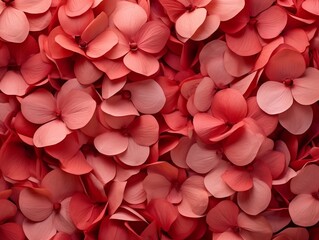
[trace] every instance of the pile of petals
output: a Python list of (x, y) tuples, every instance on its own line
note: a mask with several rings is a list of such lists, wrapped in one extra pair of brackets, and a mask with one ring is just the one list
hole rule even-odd
[(1, 0), (0, 5), (0, 240), (183, 240), (304, 240), (319, 239), (319, 0), (26, 0)]

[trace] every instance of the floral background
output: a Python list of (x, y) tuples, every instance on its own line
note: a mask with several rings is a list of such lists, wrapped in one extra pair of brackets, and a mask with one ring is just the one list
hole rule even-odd
[(248, 240), (296, 240), (319, 239), (319, 105), (319, 0), (41, 0), (1, 0), (0, 8), (0, 240), (74, 240), (177, 239)]

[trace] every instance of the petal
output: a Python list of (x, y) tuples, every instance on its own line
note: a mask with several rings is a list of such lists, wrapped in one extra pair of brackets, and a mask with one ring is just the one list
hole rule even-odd
[(283, 9), (278, 6), (273, 6), (264, 11), (256, 17), (257, 22), (256, 25), (259, 35), (264, 39), (269, 39), (277, 37), (282, 31), (285, 27), (287, 23), (287, 14)]
[(144, 146), (150, 146), (157, 142), (159, 137), (159, 125), (156, 119), (151, 115), (142, 115), (134, 120), (134, 122), (130, 125), (128, 130), (131, 136), (137, 144)]
[(226, 41), (228, 46), (232, 51), (241, 56), (249, 56), (254, 55), (258, 53), (262, 50), (262, 46), (260, 42), (259, 37), (255, 30), (252, 26), (248, 25), (244, 28), (244, 29), (237, 33), (232, 35), (226, 34)]
[(194, 104), (197, 109), (202, 112), (207, 111), (211, 105), (211, 100), (215, 92), (215, 86), (214, 82), (211, 78), (207, 77), (204, 77), (199, 84), (196, 89), (194, 95)]
[(101, 34), (107, 30), (108, 24), (108, 16), (103, 10), (99, 15), (95, 17), (85, 29), (82, 33), (80, 37), (84, 42), (89, 43), (99, 36)]
[(308, 68), (307, 68), (304, 74), (301, 78), (298, 78), (293, 81), (293, 85), (291, 89), (294, 99), (299, 103), (303, 105), (310, 105), (318, 101), (319, 99), (319, 83), (317, 80), (319, 77), (319, 70), (311, 67), (310, 67)]
[(130, 52), (124, 57), (123, 61), (126, 67), (132, 71), (140, 74), (146, 76), (150, 76), (156, 73), (159, 69), (159, 63), (157, 59), (153, 56), (149, 54), (145, 53), (141, 51), (137, 51), (135, 52)]
[(220, 24), (220, 20), (218, 16), (214, 15), (207, 15), (205, 20), (202, 25), (198, 28), (191, 38), (193, 40), (197, 41), (201, 41), (206, 39), (212, 35), (218, 28)]
[(72, 52), (78, 53), (79, 54), (85, 56), (85, 55), (84, 51), (80, 48), (78, 44), (76, 44), (75, 40), (69, 36), (67, 36), (63, 34), (57, 34), (55, 38), (54, 37), (55, 42), (63, 48)]
[(123, 90), (126, 90), (130, 91), (131, 95), (131, 100), (138, 111), (145, 114), (154, 114), (160, 111), (163, 107), (165, 103), (166, 99), (163, 91), (159, 84), (153, 80), (149, 79), (151, 80), (144, 80), (126, 84), (126, 85)]
[(246, 191), (252, 188), (253, 186), (253, 180), (250, 174), (247, 170), (241, 168), (231, 167), (232, 168), (228, 168), (222, 175), (222, 178), (228, 185), (230, 187), (235, 191), (241, 192), (242, 191)]
[(268, 62), (268, 63), (265, 68), (265, 73), (270, 80), (277, 81), (283, 81), (287, 79), (294, 79), (299, 77), (305, 72), (306, 68), (306, 63), (302, 54), (294, 50), (288, 49), (282, 49), (273, 55)]
[(70, 132), (70, 131), (62, 121), (58, 120), (54, 120), (52, 121), (47, 123), (38, 128), (35, 133), (33, 137), (33, 141), (35, 146), (38, 147), (44, 147), (54, 145), (62, 141)]
[(143, 180), (144, 176), (135, 175), (129, 179), (128, 183), (127, 183), (124, 195), (124, 200), (130, 204), (140, 204), (146, 201), (146, 193), (143, 187)]
[(105, 76), (102, 83), (102, 97), (103, 99), (107, 99), (111, 97), (121, 90), (124, 86), (126, 84), (126, 80), (125, 78), (121, 78), (116, 80), (111, 80), (106, 76)]
[(24, 117), (29, 121), (33, 123), (40, 124), (42, 124), (50, 121), (56, 119), (56, 101), (53, 95), (48, 91), (43, 89), (39, 89), (21, 100), (21, 110)]
[(91, 154), (86, 156), (87, 160), (88, 163), (92, 166), (94, 174), (99, 181), (104, 185), (110, 182), (115, 177), (116, 173), (116, 166), (112, 158), (106, 157), (100, 154)]
[(281, 113), (285, 111), (291, 107), (293, 103), (293, 99), (291, 91), (292, 90), (288, 87), (287, 87), (282, 83), (277, 82), (273, 81), (268, 81), (261, 85), (262, 86), (258, 89), (257, 96), (257, 101), (260, 108), (267, 113), (272, 115), (275, 114)]
[(129, 233), (126, 227), (125, 229), (122, 224), (118, 221), (111, 220), (107, 218), (104, 218), (99, 229), (99, 240), (109, 240), (107, 239), (117, 240), (130, 239)]
[(0, 211), (1, 209), (0, 216), (0, 220), (1, 222), (11, 218), (15, 216), (17, 212), (17, 208), (15, 204), (10, 201), (6, 199), (0, 199)]
[(2, 78), (0, 82), (0, 90), (4, 93), (8, 95), (12, 95), (21, 96), (25, 95), (29, 87), (29, 86), (25, 81), (22, 76), (22, 75), (17, 72), (13, 71), (7, 71)]
[(180, 15), (181, 16), (185, 11), (185, 7), (182, 3), (178, 1), (164, 0), (159, 0), (159, 1), (164, 8), (167, 13), (168, 16), (172, 22), (176, 22), (176, 21)]
[(79, 57), (75, 62), (74, 67), (74, 73), (77, 79), (80, 83), (84, 85), (88, 85), (93, 83), (103, 76), (103, 72), (98, 69), (92, 62), (87, 59), (83, 57)]
[[(37, 240), (51, 239), (56, 233), (56, 230), (53, 224), (54, 213), (50, 215), (50, 216), (43, 221), (39, 222), (35, 222), (29, 221), (26, 218), (23, 224), (23, 230), (25, 234), (28, 239)], [(41, 229), (41, 231), (38, 230)]]
[[(150, 201), (153, 199), (163, 198), (165, 199), (168, 195), (170, 191), (171, 187), (171, 182), (166, 178), (162, 175), (155, 173), (149, 173), (145, 178), (143, 182), (143, 184), (145, 191), (147, 195), (147, 200)], [(153, 190), (156, 189), (156, 191)]]
[(71, 197), (68, 197), (61, 202), (61, 207), (59, 212), (57, 213), (55, 213), (55, 217), (53, 223), (58, 232), (62, 232), (66, 233), (71, 234), (75, 232), (76, 228), (73, 223), (69, 213), (69, 208)]
[(60, 161), (62, 165), (61, 168), (63, 170), (66, 172), (76, 175), (80, 175), (88, 173), (92, 170), (92, 167), (88, 163), (85, 157), (82, 152), (78, 151), (75, 155), (70, 158), (66, 159), (61, 159)]
[(44, 194), (49, 194), (45, 191), (43, 189), (41, 194), (41, 190), (35, 191), (32, 189), (23, 189), (20, 194), (19, 197), (19, 203), (20, 209), (24, 216), (30, 220), (35, 221), (37, 222), (42, 221), (49, 217), (53, 210), (53, 203), (47, 198), (49, 197)]
[(31, 0), (27, 1), (21, 0), (15, 0), (14, 3), (15, 8), (16, 8), (21, 11), (32, 14), (38, 14), (43, 13), (49, 9), (51, 5), (51, 0)]
[(303, 9), (315, 15), (319, 15), (318, 4), (318, 0), (306, 0), (301, 4), (303, 5), (301, 5)]
[(97, 58), (102, 56), (107, 52), (111, 50), (118, 42), (118, 38), (116, 34), (112, 31), (111, 30), (107, 30), (103, 32), (95, 38), (89, 43), (87, 48), (86, 51), (87, 56), (91, 57), (92, 58)]
[(227, 49), (225, 52), (224, 56), (225, 68), (229, 74), (230, 74), (235, 77), (240, 77), (247, 74), (248, 73), (252, 70), (254, 65), (256, 61), (256, 57), (243, 57), (238, 55)]
[(92, 6), (93, 2), (93, 0), (84, 0), (86, 1), (78, 0), (68, 0), (66, 3), (65, 8), (66, 14), (70, 17), (75, 17), (80, 15), (84, 13)]
[(192, 145), (187, 154), (186, 161), (187, 165), (194, 171), (200, 174), (204, 174), (207, 173), (215, 167), (219, 162), (220, 158), (215, 150), (205, 148), (198, 144), (196, 143)]
[(245, 1), (243, 0), (214, 0), (207, 6), (209, 14), (219, 16), (220, 20), (222, 21), (226, 21), (232, 18), (236, 15), (243, 9), (245, 5)]
[(82, 91), (77, 90), (73, 90), (67, 96), (63, 96), (57, 97), (58, 106), (61, 111), (61, 117), (65, 123), (67, 127), (73, 130), (81, 128), (85, 126), (89, 122), (93, 115), (96, 107), (96, 103), (92, 97), (88, 94)]
[(310, 127), (313, 121), (313, 111), (311, 107), (312, 106), (307, 106), (301, 105), (295, 102), (294, 102), (290, 108), (286, 111), (280, 114), (279, 115), (279, 121), (282, 126), (291, 133), (297, 135), (299, 135), (305, 133)]
[[(108, 213), (112, 215), (112, 214), (116, 213), (115, 212), (120, 206), (122, 202), (124, 197), (124, 193), (126, 185), (127, 182), (113, 181), (111, 184), (108, 194)], [(111, 239), (113, 239), (112, 237)]]
[(243, 192), (238, 192), (237, 198), (238, 204), (241, 209), (248, 214), (252, 215), (256, 215), (258, 214), (267, 208), (270, 202), (271, 198), (271, 190), (267, 184), (260, 180), (254, 177), (253, 182), (253, 188), (247, 191)]
[(124, 77), (128, 74), (130, 73), (130, 71), (124, 64), (122, 60), (123, 59), (115, 60), (111, 60), (104, 58), (99, 58), (98, 60), (94, 60), (93, 63), (97, 68), (106, 73), (107, 77), (108, 77), (112, 80), (114, 79), (118, 79)]
[(131, 37), (135, 35), (146, 22), (147, 20), (147, 15), (143, 8), (137, 4), (129, 2), (124, 1), (118, 3), (113, 18), (114, 25), (125, 35), (129, 37)]
[(308, 37), (306, 33), (303, 29), (297, 28), (287, 31), (283, 36), (284, 36), (284, 42), (289, 45), (295, 48), (300, 52), (304, 52), (305, 50), (309, 45), (309, 41)]
[(296, 177), (294, 177), (291, 181), (290, 187), (292, 192), (296, 194), (299, 194), (306, 193), (310, 194), (314, 192), (317, 192), (319, 187), (319, 179), (315, 177), (319, 172), (319, 167), (316, 165), (310, 164), (312, 165), (308, 165), (304, 168), (299, 171)]
[(215, 232), (224, 232), (229, 228), (237, 226), (237, 219), (239, 212), (237, 205), (233, 202), (229, 200), (224, 200), (219, 203), (209, 211), (206, 217), (206, 221), (210, 228)]
[(300, 226), (307, 227), (315, 225), (319, 220), (319, 201), (309, 194), (299, 194), (290, 202), (289, 207), (289, 213), (293, 222), (298, 225)]
[(192, 37), (197, 30), (204, 22), (207, 15), (207, 12), (205, 8), (198, 8), (193, 11), (190, 12), (188, 11), (182, 14), (177, 20), (175, 25), (176, 31), (179, 35), (187, 39)]
[(9, 42), (20, 43), (21, 43), (27, 38), (29, 31), (29, 23), (26, 16), (23, 12), (12, 7), (6, 7), (2, 12), (0, 15), (0, 37)]
[(0, 226), (0, 234), (4, 240), (23, 240), (25, 239), (25, 235), (21, 226), (22, 225), (20, 225), (16, 223), (5, 223)]
[(104, 101), (101, 104), (101, 110), (106, 113), (113, 116), (118, 117), (133, 115), (138, 116), (139, 114), (132, 102), (129, 100), (124, 98), (120, 95), (116, 95)]
[(123, 152), (127, 149), (128, 145), (128, 138), (118, 132), (114, 131), (108, 131), (98, 136), (94, 139), (94, 145), (99, 152), (103, 154), (112, 156), (115, 155), (119, 154)]
[(143, 25), (143, 26), (138, 33), (136, 37), (136, 41), (138, 48), (148, 53), (157, 53), (161, 51), (165, 46), (168, 39), (170, 35), (170, 32), (167, 26), (165, 25), (160, 21), (150, 21)]
[(150, 152), (150, 148), (147, 146), (143, 146), (138, 144), (131, 138), (129, 138), (128, 142), (128, 146), (126, 150), (122, 153), (118, 155), (118, 157), (120, 160), (120, 161), (129, 166), (137, 166), (142, 165), (146, 161), (149, 156)]

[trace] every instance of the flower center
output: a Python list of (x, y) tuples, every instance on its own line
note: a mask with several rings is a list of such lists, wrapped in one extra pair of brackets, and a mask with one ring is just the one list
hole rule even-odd
[(127, 90), (123, 90), (125, 91), (122, 91), (121, 96), (122, 94), (122, 98), (127, 99), (129, 99), (127, 100), (131, 99), (131, 92)]
[(138, 49), (137, 43), (135, 42), (130, 42), (129, 45), (131, 51), (137, 51)]
[(9, 72), (10, 70), (13, 71), (19, 71), (20, 70), (20, 66), (16, 64), (12, 63), (8, 65), (7, 68)]
[(3, 1), (6, 5), (7, 6), (11, 4), (14, 0), (2, 0), (2, 3)]
[(287, 79), (283, 81), (284, 85), (287, 87), (292, 87), (293, 85), (293, 79)]
[(254, 170), (254, 166), (250, 164), (250, 165), (245, 166), (245, 167), (248, 172), (252, 172)]
[(54, 203), (53, 205), (53, 209), (54, 211), (59, 212), (61, 208), (61, 204), (59, 203)]
[(257, 19), (255, 17), (251, 17), (249, 21), (250, 26), (251, 25), (255, 25), (257, 23)]
[(129, 136), (129, 132), (127, 128), (123, 127), (120, 131), (123, 136)]
[(79, 48), (83, 50), (87, 49), (88, 45), (88, 43), (86, 41), (82, 40), (80, 36), (75, 36), (75, 38), (74, 38), (76, 43), (78, 44)]
[(188, 12), (193, 12), (196, 8), (197, 7), (192, 4), (191, 4), (187, 6), (186, 9)]
[(317, 200), (319, 200), (319, 190), (316, 192), (312, 193), (312, 196)]

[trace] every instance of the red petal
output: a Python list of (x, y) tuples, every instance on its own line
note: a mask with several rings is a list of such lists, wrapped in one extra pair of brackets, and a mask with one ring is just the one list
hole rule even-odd
[(88, 163), (85, 157), (82, 152), (79, 151), (79, 152), (72, 157), (67, 159), (61, 159), (60, 161), (62, 165), (61, 168), (63, 170), (66, 172), (76, 175), (80, 175), (88, 173), (92, 170), (92, 167)]
[[(166, 178), (162, 175), (155, 173), (149, 173), (145, 178), (143, 182), (143, 184), (145, 191), (147, 195), (147, 200), (150, 201), (153, 199), (163, 198), (164, 199), (167, 197), (170, 191), (171, 187), (171, 182)], [(153, 190), (156, 189), (156, 191)]]
[[(110, 187), (109, 194), (108, 193), (109, 214), (111, 215), (115, 213), (115, 212), (120, 206), (123, 200), (125, 187), (126, 187), (126, 182), (114, 181), (113, 181)], [(111, 239), (113, 239), (112, 237)]]
[(27, 1), (21, 0), (15, 0), (14, 3), (15, 8), (16, 8), (21, 11), (32, 14), (38, 14), (43, 13), (49, 9), (51, 5), (51, 1), (43, 0), (31, 0)]
[(99, 235), (98, 240), (108, 240), (110, 239), (115, 240), (119, 240), (130, 239), (129, 233), (128, 233), (127, 229), (123, 227), (123, 226), (119, 221), (109, 220), (108, 218), (104, 218), (101, 225), (99, 229)]
[(108, 132), (106, 132), (98, 136), (94, 139), (94, 144), (96, 148), (100, 153), (111, 156), (119, 154), (123, 152), (127, 149), (128, 145), (128, 137), (124, 136), (118, 132), (112, 131)]
[(142, 115), (134, 120), (134, 121), (129, 127), (129, 131), (131, 136), (137, 144), (139, 144), (143, 146), (150, 146), (157, 142), (159, 137), (159, 125), (156, 119), (151, 115)]
[(28, 20), (26, 16), (23, 12), (12, 7), (6, 7), (2, 12), (0, 15), (0, 37), (8, 42), (21, 43), (26, 39), (29, 33), (29, 24)]
[(106, 76), (105, 76), (102, 83), (102, 95), (103, 99), (107, 99), (111, 97), (121, 90), (124, 86), (126, 83), (126, 79), (124, 78), (117, 79), (115, 80), (111, 80)]
[(92, 5), (94, 1), (95, 0), (84, 0), (86, 1), (78, 0), (68, 0), (66, 3), (65, 8), (66, 14), (70, 17), (75, 17), (85, 13)]
[(198, 28), (191, 38), (192, 39), (196, 41), (201, 41), (206, 39), (212, 35), (218, 28), (220, 24), (220, 20), (218, 16), (214, 15), (207, 15), (205, 20), (202, 25)]
[(138, 116), (139, 114), (132, 102), (130, 100), (122, 98), (122, 96), (120, 95), (116, 95), (112, 97), (103, 101), (101, 104), (101, 110), (106, 113), (113, 116), (118, 117), (133, 115)]
[(305, 50), (309, 45), (309, 40), (307, 35), (303, 29), (297, 28), (296, 29), (292, 29), (288, 31), (283, 35), (284, 37), (284, 42), (289, 45), (297, 49), (301, 53), (305, 51)]
[(210, 5), (207, 6), (209, 14), (213, 14), (219, 16), (219, 17), (221, 21), (225, 21), (229, 20), (239, 13), (244, 7), (245, 5), (245, 1), (243, 0), (213, 0)]
[(137, 51), (135, 52), (130, 52), (124, 57), (123, 61), (126, 67), (132, 71), (140, 74), (146, 76), (150, 76), (156, 73), (159, 69), (159, 63), (157, 59), (153, 56), (147, 53), (145, 53), (141, 51)]
[(87, 160), (89, 164), (93, 167), (94, 176), (96, 176), (103, 184), (104, 185), (111, 181), (115, 176), (116, 174), (116, 166), (112, 158), (109, 158), (99, 154), (99, 155), (92, 154), (91, 156), (91, 154), (87, 156)]
[(94, 64), (90, 61), (82, 56), (75, 61), (74, 68), (74, 73), (77, 79), (80, 83), (84, 85), (88, 85), (93, 83), (99, 79), (103, 74), (103, 72), (96, 68)]
[(310, 194), (318, 191), (319, 187), (319, 179), (315, 177), (319, 172), (319, 167), (316, 165), (307, 165), (307, 166), (298, 172), (297, 176), (292, 179), (291, 182), (290, 187), (292, 192), (296, 194)]
[(301, 5), (303, 9), (315, 15), (319, 15), (318, 4), (318, 0), (304, 0), (306, 1), (302, 2), (302, 5)]
[(110, 30), (106, 30), (108, 31), (105, 31), (100, 34), (89, 43), (87, 48), (86, 51), (87, 56), (93, 58), (97, 58), (102, 56), (107, 52), (113, 48), (118, 42), (118, 38), (116, 34), (112, 31)]
[(159, 0), (159, 1), (162, 5), (166, 11), (171, 21), (176, 22), (176, 21), (180, 15), (181, 16), (186, 10), (185, 7), (182, 3), (178, 1), (164, 0)]
[(140, 175), (135, 175), (129, 179), (128, 183), (127, 183), (124, 195), (124, 200), (130, 204), (140, 204), (146, 201), (146, 193), (143, 186), (143, 181), (144, 176)]
[(0, 234), (4, 240), (23, 240), (25, 239), (25, 235), (21, 226), (22, 225), (20, 225), (16, 223), (5, 223), (1, 225), (0, 226)]
[(92, 61), (97, 68), (106, 73), (107, 77), (108, 77), (112, 80), (121, 78), (127, 75), (130, 71), (124, 64), (122, 60), (123, 59), (117, 60), (110, 60), (105, 58), (101, 58), (97, 60)]
[(0, 221), (2, 222), (15, 216), (17, 212), (17, 207), (10, 201), (6, 199), (0, 199)]
[(222, 179), (235, 191), (239, 191), (238, 192), (242, 191), (246, 191), (252, 188), (253, 186), (253, 182), (252, 178), (250, 174), (247, 170), (241, 168), (231, 167), (232, 168), (228, 168), (222, 175)]
[(25, 81), (22, 76), (22, 75), (15, 71), (7, 71), (2, 78), (0, 82), (0, 90), (4, 93), (8, 95), (12, 95), (21, 96), (25, 95), (29, 87), (29, 86)]
[(277, 82), (273, 81), (267, 81), (260, 87), (257, 93), (257, 101), (260, 108), (264, 111), (269, 114), (276, 114), (281, 113), (285, 111), (291, 107), (293, 103), (293, 99), (291, 91), (289, 87), (287, 87), (282, 83)]
[(120, 161), (129, 166), (137, 166), (141, 165), (146, 161), (149, 156), (150, 152), (150, 148), (147, 146), (143, 146), (138, 144), (131, 138), (129, 138), (128, 146), (126, 150), (122, 153), (118, 155), (118, 157), (120, 160)]

